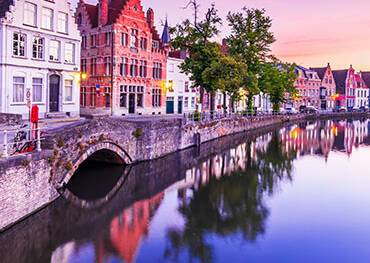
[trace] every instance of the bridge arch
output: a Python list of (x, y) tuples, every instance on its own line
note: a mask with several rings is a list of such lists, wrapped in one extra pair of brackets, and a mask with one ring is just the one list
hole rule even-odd
[(104, 162), (117, 164), (128, 165), (132, 163), (132, 159), (125, 150), (124, 150), (118, 145), (112, 142), (101, 142), (91, 146), (81, 155), (73, 162), (72, 166), (68, 172), (64, 175), (62, 180), (57, 187), (59, 189), (64, 188), (68, 183), (79, 168), (81, 164), (88, 160), (92, 160)]

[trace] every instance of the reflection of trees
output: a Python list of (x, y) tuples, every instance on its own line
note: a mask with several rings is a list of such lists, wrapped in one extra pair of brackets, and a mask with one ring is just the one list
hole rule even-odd
[[(264, 194), (272, 194), (281, 180), (286, 179), (291, 179), (292, 159), (283, 151), (278, 132), (274, 132), (266, 150), (256, 150), (254, 157), (252, 159), (252, 143), (247, 143), (246, 169), (232, 172), (229, 176), (222, 176), (219, 180), (212, 175), (208, 184), (193, 190), (189, 196), (180, 206), (179, 210), (185, 221), (184, 229), (170, 229), (167, 234), (169, 243), (164, 256), (177, 258), (182, 251), (188, 251), (190, 259), (198, 259), (202, 262), (213, 262), (212, 246), (207, 241), (207, 235), (217, 235), (223, 237), (235, 234), (241, 234), (245, 241), (254, 242), (259, 235), (265, 233), (265, 221), (269, 214), (269, 210), (264, 203)], [(222, 159), (224, 164), (226, 154), (224, 154)]]

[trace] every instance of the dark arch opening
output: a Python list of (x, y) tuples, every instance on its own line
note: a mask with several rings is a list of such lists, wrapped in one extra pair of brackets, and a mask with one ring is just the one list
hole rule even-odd
[(83, 162), (81, 164), (65, 187), (74, 197), (74, 199), (78, 198), (82, 201), (92, 202), (98, 200), (105, 199), (122, 183), (122, 178), (125, 174), (125, 171), (128, 167), (119, 155), (107, 149), (103, 149), (96, 152), (89, 157)]

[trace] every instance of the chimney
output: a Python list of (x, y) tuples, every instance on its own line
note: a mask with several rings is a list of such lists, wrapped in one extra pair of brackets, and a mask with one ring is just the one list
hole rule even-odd
[(99, 20), (99, 26), (103, 26), (107, 24), (108, 22), (108, 0), (99, 0), (98, 8), (99, 8), (98, 18)]
[(152, 8), (149, 8), (147, 12), (147, 22), (150, 28), (153, 28), (154, 26), (154, 12)]

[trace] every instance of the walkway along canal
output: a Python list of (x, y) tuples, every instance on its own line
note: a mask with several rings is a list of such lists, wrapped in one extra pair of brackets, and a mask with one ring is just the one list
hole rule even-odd
[[(74, 124), (49, 131), (43, 145), (44, 150), (40, 153), (0, 160), (0, 232), (4, 230), (57, 199), (61, 194), (71, 201), (80, 202), (76, 196), (68, 189), (71, 179), (86, 161), (108, 163), (119, 165), (129, 165), (139, 162), (156, 159), (187, 148), (228, 135), (269, 127), (277, 126), (306, 119), (327, 118), (333, 117), (331, 115), (325, 116), (295, 115), (297, 116), (278, 116), (234, 117), (211, 121), (187, 123), (182, 119), (159, 119), (155, 120), (146, 118), (134, 120), (125, 120), (121, 118), (105, 118), (82, 121)], [(106, 201), (106, 199), (112, 197), (124, 180), (111, 181), (117, 185), (109, 194), (91, 202), (82, 202), (87, 207), (94, 206)], [(335, 115), (339, 118), (347, 115)]]
[[(85, 204), (59, 198), (50, 205), (0, 235), (0, 254), (3, 262), (192, 262), (222, 262), (226, 260), (236, 262), (276, 262), (277, 257), (287, 262), (320, 262), (323, 258), (330, 262), (364, 262), (369, 260), (370, 231), (368, 225), (370, 217), (370, 194), (368, 190), (370, 174), (364, 173), (368, 165), (366, 160), (370, 153), (369, 120), (313, 120), (287, 124), (279, 128), (269, 128), (222, 138), (166, 156), (157, 160), (132, 165), (127, 173), (126, 167), (111, 164), (90, 162), (80, 169), (67, 187), (82, 200), (92, 200), (99, 199), (111, 190), (109, 185), (121, 184), (115, 195), (104, 204), (86, 209)], [(101, 189), (91, 193), (86, 189)]]

